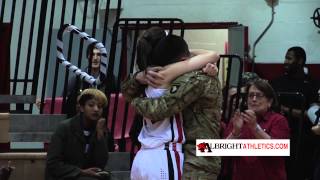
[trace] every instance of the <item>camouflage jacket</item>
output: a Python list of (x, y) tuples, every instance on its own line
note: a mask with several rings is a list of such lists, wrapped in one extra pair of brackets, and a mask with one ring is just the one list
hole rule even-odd
[(184, 129), (187, 142), (184, 149), (185, 155), (185, 161), (184, 166), (189, 165), (196, 171), (200, 170), (217, 174), (220, 170), (220, 158), (216, 157), (196, 157), (195, 152), (196, 148), (195, 143), (195, 139), (218, 139), (219, 137), (221, 113), (222, 96), (220, 83), (217, 77), (210, 77), (204, 74), (200, 71), (196, 71), (187, 73), (179, 77), (171, 83), (171, 86), (166, 93), (166, 94), (158, 98), (146, 98), (140, 96), (143, 91), (143, 87), (134, 79), (129, 79), (124, 82), (122, 88), (122, 92), (125, 97), (135, 108), (137, 112), (148, 118), (152, 119), (152, 121), (160, 121), (177, 113), (182, 112), (183, 116)]

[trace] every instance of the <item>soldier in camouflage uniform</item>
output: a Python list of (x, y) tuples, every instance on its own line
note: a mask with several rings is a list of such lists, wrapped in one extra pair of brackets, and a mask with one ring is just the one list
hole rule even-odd
[(196, 156), (196, 139), (218, 139), (219, 138), (221, 113), (220, 115), (222, 100), (221, 86), (217, 77), (210, 77), (200, 71), (193, 71), (183, 75), (174, 80), (171, 84), (170, 90), (166, 92), (166, 94), (158, 98), (154, 98), (150, 99), (141, 97), (140, 96), (143, 91), (144, 87), (140, 82), (136, 80), (135, 76), (126, 80), (123, 84), (122, 91), (126, 99), (135, 107), (137, 112), (154, 121), (160, 121), (177, 113), (182, 112), (183, 116), (185, 136), (187, 141), (184, 147), (185, 160), (183, 170), (183, 175), (184, 179), (197, 180), (215, 180), (220, 171), (220, 157), (204, 157)]

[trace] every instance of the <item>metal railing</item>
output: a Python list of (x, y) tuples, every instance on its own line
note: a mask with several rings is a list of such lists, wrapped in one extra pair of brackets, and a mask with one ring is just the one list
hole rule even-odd
[[(222, 117), (224, 121), (224, 122), (228, 123), (230, 118), (232, 109), (231, 108), (228, 112), (226, 107), (232, 108), (227, 104), (234, 104), (236, 105), (236, 109), (239, 105), (241, 83), (243, 68), (243, 61), (241, 57), (236, 55), (220, 55), (221, 58), (218, 63), (218, 68), (220, 63), (224, 63), (225, 60), (227, 63), (225, 86), (224, 87), (225, 91), (223, 91), (223, 95), (224, 99), (223, 98), (222, 113)], [(237, 76), (237, 80), (236, 84), (237, 92), (236, 96), (228, 100), (228, 90), (230, 89), (231, 83), (231, 76), (233, 75)], [(235, 103), (233, 103), (234, 101), (235, 99)]]
[[(107, 40), (108, 34), (111, 38), (110, 32), (112, 22), (120, 18), (121, 0), (114, 1), (108, 0), (78, 0), (68, 1), (64, 0), (32, 1), (23, 0), (7, 1), (1, 1), (0, 23), (11, 24), (12, 30), (10, 44), (10, 60), (6, 60), (11, 63), (11, 73), (10, 77), (11, 95), (32, 95), (41, 99), (40, 113), (43, 113), (43, 104), (47, 97), (53, 98), (50, 104), (50, 113), (54, 112), (55, 97), (59, 96), (63, 96), (63, 104), (65, 104), (66, 93), (66, 88), (68, 85), (69, 72), (61, 69), (56, 61), (56, 47), (55, 42), (57, 32), (62, 25), (67, 23), (77, 25), (82, 30), (90, 33), (92, 37), (96, 37), (104, 44), (110, 45), (111, 39)], [(70, 35), (66, 37), (67, 51), (67, 58), (81, 68), (85, 66), (83, 60), (85, 43), (81, 40)], [(17, 104), (13, 112), (22, 113), (30, 113), (34, 112), (34, 105)], [(116, 16), (112, 16), (114, 11)]]

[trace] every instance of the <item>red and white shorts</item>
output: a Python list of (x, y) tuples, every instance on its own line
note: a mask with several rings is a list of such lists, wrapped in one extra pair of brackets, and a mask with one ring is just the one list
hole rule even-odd
[(184, 158), (182, 151), (182, 144), (172, 143), (166, 143), (166, 145), (161, 146), (157, 148), (147, 149), (140, 149), (135, 156), (131, 170), (131, 180), (182, 180), (182, 173)]

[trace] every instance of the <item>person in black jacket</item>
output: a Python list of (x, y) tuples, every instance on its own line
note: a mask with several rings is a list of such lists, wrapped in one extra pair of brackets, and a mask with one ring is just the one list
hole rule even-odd
[[(317, 102), (317, 92), (319, 88), (318, 83), (319, 82), (312, 77), (306, 68), (306, 51), (301, 47), (295, 46), (288, 49), (285, 56), (284, 67), (284, 74), (272, 80), (271, 84), (277, 93), (282, 93), (279, 97), (279, 101), (281, 105), (281, 110), (286, 116), (288, 118), (291, 131), (290, 140), (291, 138), (291, 156), (289, 157), (289, 161), (294, 161), (288, 163), (288, 179), (311, 179), (313, 169), (312, 164), (314, 151), (316, 146), (317, 138), (312, 132), (311, 129), (312, 125), (306, 116), (305, 110), (309, 108), (311, 104)], [(302, 120), (303, 122), (303, 126), (299, 125)], [(297, 160), (296, 155), (297, 153), (299, 157)], [(300, 93), (301, 95), (295, 94)]]
[[(107, 98), (102, 91), (95, 89), (87, 89), (81, 92), (79, 99), (80, 109), (80, 113), (74, 117), (61, 122), (52, 136), (47, 155), (46, 172), (46, 180), (54, 180), (63, 179), (74, 180), (81, 180), (86, 179), (91, 180), (104, 179), (100, 172), (104, 169), (108, 159), (108, 136), (107, 129), (105, 125), (105, 119), (101, 118), (103, 110), (107, 103)], [(105, 172), (106, 175), (109, 172)]]

